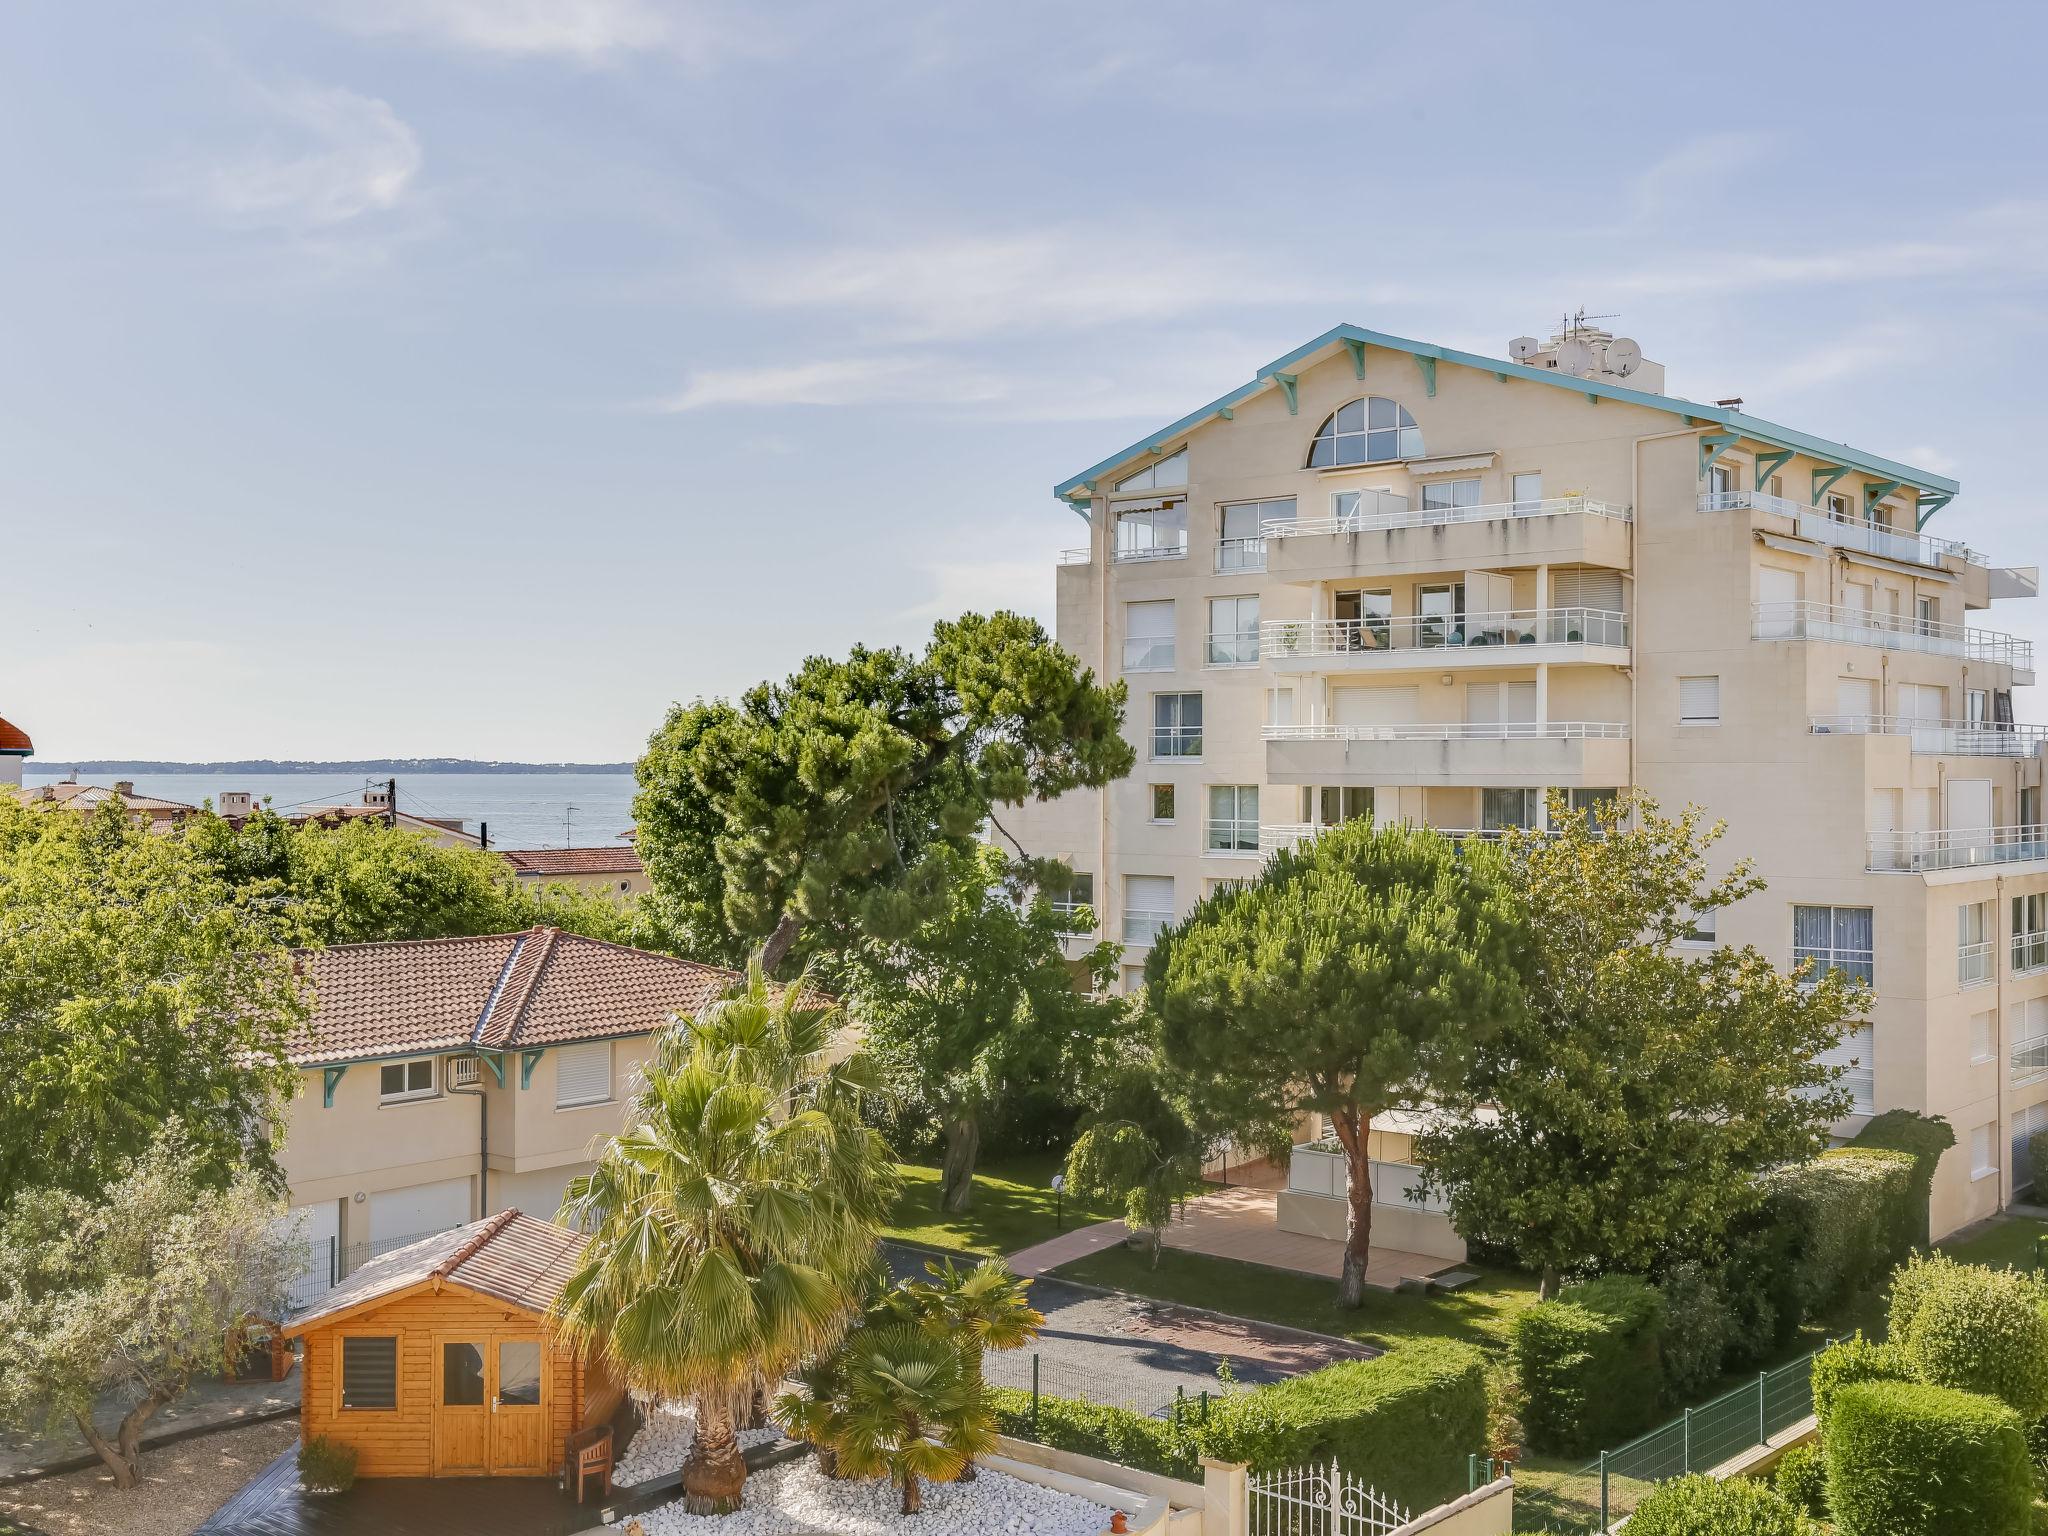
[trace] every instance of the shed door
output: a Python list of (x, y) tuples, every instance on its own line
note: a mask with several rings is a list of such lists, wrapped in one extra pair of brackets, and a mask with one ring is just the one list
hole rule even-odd
[(495, 1474), (537, 1474), (551, 1471), (546, 1416), (547, 1351), (540, 1336), (514, 1337), (500, 1335), (491, 1341), (493, 1382), (490, 1421), (490, 1470)]
[(435, 1476), (481, 1475), (489, 1471), (488, 1448), (490, 1414), (487, 1399), (488, 1339), (468, 1339), (443, 1335), (436, 1338), (432, 1467)]

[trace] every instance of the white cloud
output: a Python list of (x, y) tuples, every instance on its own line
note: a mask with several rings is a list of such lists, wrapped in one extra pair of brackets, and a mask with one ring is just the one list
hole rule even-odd
[(713, 18), (704, 4), (678, 0), (663, 5), (651, 0), (343, 0), (327, 9), (335, 23), (363, 33), (405, 37), (463, 50), (507, 56), (556, 56), (596, 65), (633, 53), (662, 52), (700, 60), (734, 39), (734, 28)]
[(1689, 140), (1658, 159), (1634, 180), (1635, 204), (1640, 215), (1653, 215), (1724, 185), (1735, 172), (1755, 161), (1772, 142), (1770, 134), (1740, 130), (1709, 133)]
[(396, 209), (412, 189), (424, 162), (418, 138), (387, 101), (335, 87), (297, 85), (260, 93), (271, 122), (270, 142), (203, 172), (197, 179), (197, 195), (222, 219), (238, 226), (313, 232), (333, 229), (367, 215)]
[(1922, 326), (1897, 322), (1872, 326), (1786, 358), (1762, 370), (1760, 382), (1766, 390), (1792, 392), (1823, 387), (1896, 366), (1900, 355), (1925, 343), (1926, 337)]
[(924, 628), (941, 619), (954, 618), (965, 612), (1016, 611), (1035, 617), (1050, 625), (1054, 618), (1054, 569), (1048, 559), (1009, 561), (968, 559), (955, 562), (928, 563), (920, 569), (930, 595), (896, 613), (896, 622)]
[(701, 371), (691, 376), (679, 393), (654, 403), (657, 412), (679, 413), (712, 406), (841, 406), (886, 404), (978, 404), (1000, 399), (1006, 388), (1000, 379), (938, 359), (908, 356), (870, 356)]

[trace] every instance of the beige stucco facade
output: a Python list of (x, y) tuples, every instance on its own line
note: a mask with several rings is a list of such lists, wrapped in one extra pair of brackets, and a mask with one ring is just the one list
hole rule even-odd
[[(1935, 1181), (1937, 1234), (1988, 1214), (2010, 1199), (2018, 1152), (2048, 1105), (2048, 931), (2048, 843), (2041, 838), (2039, 733), (2013, 726), (2013, 692), (2034, 682), (2030, 648), (1975, 623), (1995, 598), (2032, 596), (2033, 575), (1914, 531), (1954, 490), (1934, 476), (1749, 418), (1663, 396), (1661, 368), (1595, 385), (1426, 347), (1336, 339), (1065, 489), (1089, 540), (1059, 567), (1057, 637), (1093, 668), (1127, 683), (1138, 768), (1120, 784), (1025, 811), (1018, 835), (1088, 874), (1102, 933), (1125, 941), (1129, 985), (1157, 918), (1181, 915), (1219, 882), (1248, 875), (1273, 847), (1342, 815), (1478, 830), (1540, 816), (1541, 791), (1644, 789), (1669, 809), (1696, 803), (1729, 824), (1719, 855), (1753, 859), (1768, 888), (1720, 914), (1711, 942), (1753, 944), (1790, 969), (1797, 925), (1829, 932), (1828, 956), (1874, 980), (1870, 1033), (1844, 1042), (1858, 1107), (1840, 1133), (1895, 1105), (1947, 1117), (1959, 1138)], [(1404, 456), (1342, 467), (1307, 467), (1318, 430), (1347, 404), (1376, 396), (1414, 423)], [(1152, 485), (1124, 484), (1156, 463)]]

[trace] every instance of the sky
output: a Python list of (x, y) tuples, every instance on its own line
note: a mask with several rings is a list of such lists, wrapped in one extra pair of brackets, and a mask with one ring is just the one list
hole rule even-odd
[[(1490, 354), (1583, 305), (1667, 366), (1669, 387), (1959, 478), (1964, 491), (1929, 527), (2012, 564), (2048, 563), (2039, 510), (2039, 363), (2048, 340), (2047, 8), (2036, 5), (1431, 3), (700, 3), (696, 0), (11, 0), (0, 8), (0, 712), (36, 738), (40, 759), (401, 756), (604, 760), (634, 756), (673, 702), (728, 694), (856, 642), (917, 644), (937, 617), (1006, 605), (1052, 619), (1054, 556), (1086, 534), (1049, 488), (1341, 321)], [(2048, 641), (2048, 617), (2005, 603), (1978, 622)]]

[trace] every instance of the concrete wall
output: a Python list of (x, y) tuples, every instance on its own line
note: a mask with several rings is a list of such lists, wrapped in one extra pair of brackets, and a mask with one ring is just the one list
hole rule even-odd
[(1508, 1536), (1513, 1526), (1513, 1485), (1511, 1479), (1503, 1478), (1424, 1514), (1395, 1529), (1391, 1536), (1502, 1536)]

